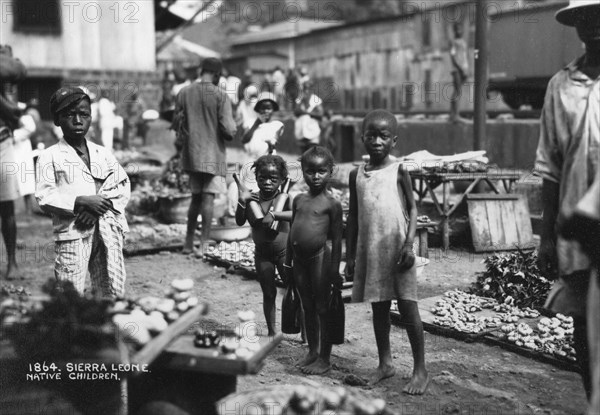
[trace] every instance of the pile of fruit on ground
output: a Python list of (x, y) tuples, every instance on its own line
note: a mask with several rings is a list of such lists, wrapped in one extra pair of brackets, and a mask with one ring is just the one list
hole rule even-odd
[(573, 347), (573, 318), (558, 314), (553, 317), (542, 317), (539, 311), (528, 307), (522, 308), (515, 306), (513, 297), (507, 297), (502, 304), (493, 299), (481, 297), (458, 290), (447, 291), (442, 298), (437, 300), (434, 307), (429, 311), (434, 315), (433, 324), (459, 333), (474, 334), (497, 339), (530, 351), (566, 359), (570, 361), (575, 361), (575, 351)]
[(387, 406), (384, 399), (373, 399), (353, 391), (352, 392), (342, 387), (329, 387), (322, 385), (317, 386), (307, 385), (278, 385), (272, 387), (235, 393), (224, 398), (217, 403), (217, 410), (223, 415), (228, 413), (229, 408), (256, 408), (255, 413), (286, 414), (306, 414), (323, 415), (327, 414), (370, 415), (382, 415), (394, 413)]
[(206, 254), (209, 259), (225, 262), (230, 266), (240, 266), (254, 270), (254, 260), (255, 244), (250, 241), (242, 241), (240, 242), (221, 242), (215, 246), (210, 246)]

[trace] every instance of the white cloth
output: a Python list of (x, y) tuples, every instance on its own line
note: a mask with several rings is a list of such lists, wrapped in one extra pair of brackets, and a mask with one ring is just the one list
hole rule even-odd
[(15, 143), (14, 147), (17, 164), (19, 188), (21, 196), (32, 195), (35, 191), (35, 174), (33, 158), (33, 150), (31, 142), (31, 135), (36, 131), (36, 126), (34, 118), (30, 115), (25, 115), (20, 118), (21, 127), (14, 131), (14, 137)]
[[(537, 151), (535, 170), (543, 179), (559, 183), (559, 215), (570, 216), (579, 200), (584, 196), (594, 179), (598, 168), (600, 147), (600, 77), (593, 81), (578, 69), (580, 58), (556, 74), (549, 83), (542, 112), (540, 138)], [(590, 263), (577, 242), (563, 239), (560, 235), (557, 241), (558, 262), (560, 275), (569, 275), (576, 271), (589, 269)]]
[(254, 132), (250, 141), (244, 145), (244, 148), (251, 158), (256, 159), (261, 156), (268, 154), (269, 144), (275, 146), (283, 131), (284, 125), (281, 121), (275, 120), (269, 122), (260, 124)]
[(87, 142), (91, 169), (89, 169), (73, 148), (62, 137), (59, 142), (41, 152), (36, 167), (36, 190), (35, 195), (41, 209), (52, 215), (55, 240), (69, 240), (78, 239), (89, 236), (92, 230), (82, 231), (74, 227), (75, 217), (74, 213), (75, 199), (79, 196), (86, 196), (98, 194), (96, 183), (117, 183), (103, 190), (103, 194), (111, 200), (114, 208), (118, 213), (116, 217), (124, 232), (128, 231), (127, 222), (125, 216), (125, 209), (130, 197), (130, 182), (127, 174), (110, 151), (89, 141)]
[(116, 126), (116, 117), (115, 112), (116, 106), (113, 102), (106, 98), (101, 98), (98, 102), (98, 107), (99, 125), (101, 132), (102, 145), (112, 151), (114, 138), (114, 130)]

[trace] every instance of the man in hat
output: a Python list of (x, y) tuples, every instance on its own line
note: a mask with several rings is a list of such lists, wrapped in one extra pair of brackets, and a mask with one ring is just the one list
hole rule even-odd
[(195, 82), (183, 88), (177, 96), (174, 122), (172, 128), (176, 131), (178, 144), (181, 148), (181, 161), (183, 170), (189, 173), (189, 182), (192, 193), (192, 199), (188, 213), (187, 229), (183, 253), (189, 254), (194, 252), (194, 237), (198, 223), (198, 214), (202, 215), (202, 226), (201, 247), (195, 254), (201, 258), (205, 244), (209, 239), (212, 222), (215, 195), (226, 192), (226, 153), (225, 142), (232, 140), (236, 132), (236, 126), (232, 112), (232, 106), (226, 92), (217, 85), (222, 71), (222, 62), (215, 58), (206, 58), (202, 63), (200, 78)]
[[(542, 112), (540, 137), (536, 159), (536, 171), (543, 179), (544, 216), (539, 253), (539, 270), (550, 278), (557, 279), (545, 305), (553, 310), (573, 317), (575, 329), (574, 338), (577, 358), (582, 370), (583, 380), (588, 399), (593, 391), (590, 376), (590, 365), (597, 368), (600, 363), (597, 352), (594, 361), (590, 362), (587, 338), (588, 328), (594, 327), (594, 332), (598, 333), (600, 315), (586, 312), (587, 301), (599, 302), (597, 291), (589, 289), (592, 282), (590, 277), (591, 261), (578, 243), (556, 233), (557, 218), (570, 216), (578, 203), (590, 188), (598, 169), (600, 146), (600, 1), (595, 1), (578, 0), (557, 12), (556, 18), (562, 24), (575, 27), (586, 49), (585, 54), (572, 62), (554, 76), (549, 83)], [(591, 344), (598, 344), (600, 339), (595, 338)]]
[(80, 293), (84, 292), (86, 275), (89, 270), (93, 291), (106, 297), (120, 296), (124, 293), (125, 273), (123, 254), (123, 234), (128, 228), (124, 210), (130, 196), (130, 183), (126, 173), (108, 148), (94, 144), (85, 138), (91, 123), (90, 97), (80, 88), (65, 88), (55, 91), (50, 100), (50, 110), (54, 117), (54, 124), (62, 129), (63, 136), (57, 144), (49, 147), (40, 153), (36, 168), (36, 198), (41, 209), (52, 215), (56, 254), (55, 275), (57, 279), (71, 281)]

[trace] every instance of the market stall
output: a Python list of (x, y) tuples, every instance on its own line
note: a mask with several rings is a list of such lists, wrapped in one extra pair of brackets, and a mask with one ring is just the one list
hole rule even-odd
[[(192, 293), (193, 281), (188, 279), (173, 280), (165, 297), (147, 297), (111, 300), (80, 296), (70, 285), (49, 280), (43, 296), (32, 298), (24, 293), (14, 296), (3, 295), (0, 311), (3, 332), (0, 348), (1, 378), (0, 413), (28, 414), (31, 406), (45, 406), (54, 392), (63, 398), (62, 407), (70, 407), (85, 414), (143, 413), (142, 408), (155, 402), (168, 403), (188, 413), (216, 414), (215, 401), (235, 391), (237, 375), (258, 373), (266, 356), (281, 340), (281, 335), (269, 338), (262, 337), (257, 332), (253, 312), (238, 312), (238, 323), (227, 329), (209, 330), (203, 327), (203, 317), (209, 309)], [(129, 393), (122, 395), (126, 387)]]

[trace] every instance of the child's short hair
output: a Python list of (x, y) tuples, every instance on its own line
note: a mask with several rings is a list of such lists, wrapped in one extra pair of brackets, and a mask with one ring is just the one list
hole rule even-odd
[(286, 178), (288, 175), (287, 163), (285, 161), (281, 156), (277, 155), (264, 155), (260, 157), (253, 163), (252, 167), (255, 171), (255, 174), (258, 174), (258, 171), (262, 168), (269, 165), (274, 165), (282, 178)]
[(381, 109), (377, 109), (368, 113), (365, 117), (362, 124), (362, 130), (364, 131), (369, 122), (376, 120), (384, 120), (389, 122), (391, 129), (392, 127), (395, 133), (398, 127), (398, 123), (395, 116), (390, 112), (386, 110)]
[(330, 150), (325, 147), (321, 146), (313, 146), (304, 152), (300, 158), (301, 166), (303, 169), (308, 159), (320, 157), (326, 160), (328, 167), (333, 170), (335, 163), (334, 158)]

